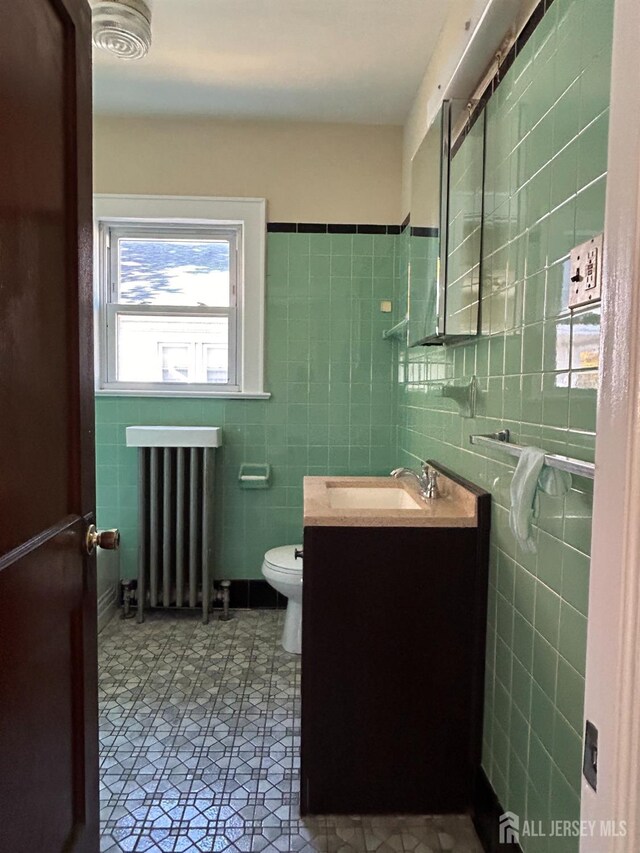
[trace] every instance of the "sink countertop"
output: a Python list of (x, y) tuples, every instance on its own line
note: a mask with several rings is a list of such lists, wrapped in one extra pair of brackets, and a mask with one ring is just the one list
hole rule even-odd
[[(441, 473), (437, 483), (442, 496), (427, 503), (419, 497), (416, 484), (409, 478), (394, 479), (389, 476), (385, 477), (309, 476), (304, 477), (304, 526), (355, 527), (477, 527), (476, 497), (472, 493)], [(329, 497), (330, 488), (368, 488), (401, 489), (417, 501), (416, 509), (386, 508), (365, 509), (361, 508), (331, 507)]]

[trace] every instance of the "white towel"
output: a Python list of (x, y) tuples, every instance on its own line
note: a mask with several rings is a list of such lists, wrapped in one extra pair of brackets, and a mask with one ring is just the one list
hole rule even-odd
[[(548, 466), (544, 466), (538, 478), (538, 490), (554, 497), (564, 496), (570, 490), (572, 483), (572, 478), (570, 473), (556, 468), (552, 468)], [(535, 513), (537, 517), (537, 506), (534, 506)], [(537, 501), (537, 494), (535, 500)]]
[(514, 473), (510, 489), (511, 506), (509, 519), (511, 531), (523, 550), (534, 553), (536, 549), (535, 541), (531, 537), (530, 526), (535, 514), (534, 504), (538, 485), (538, 479), (544, 464), (545, 453), (542, 449), (534, 447), (524, 447)]
[(570, 474), (544, 465), (545, 451), (536, 447), (524, 447), (513, 476), (510, 491), (511, 504), (509, 521), (511, 531), (523, 550), (530, 552), (536, 552), (535, 542), (531, 536), (531, 523), (538, 515), (538, 490), (552, 496), (563, 496), (571, 489), (572, 479)]

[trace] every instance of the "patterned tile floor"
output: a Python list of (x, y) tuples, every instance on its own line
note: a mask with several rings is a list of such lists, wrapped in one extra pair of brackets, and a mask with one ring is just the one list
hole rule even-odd
[(323, 851), (327, 853), (362, 851), (429, 853), (480, 853), (481, 849), (467, 817), (341, 817), (301, 818), (298, 811), (299, 657), (285, 653), (279, 643), (284, 611), (237, 611), (228, 623), (216, 618), (205, 627), (196, 616), (153, 614), (141, 625), (115, 618), (100, 635), (100, 750), (103, 853), (126, 851), (201, 853), (205, 851)]

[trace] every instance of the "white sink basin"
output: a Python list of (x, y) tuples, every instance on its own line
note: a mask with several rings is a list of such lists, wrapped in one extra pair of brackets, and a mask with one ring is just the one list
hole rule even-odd
[(133, 447), (218, 447), (222, 444), (222, 431), (220, 427), (185, 426), (144, 426), (131, 426), (126, 428), (126, 446)]
[(332, 508), (351, 509), (394, 509), (415, 510), (423, 507), (403, 489), (390, 487), (386, 488), (354, 487), (328, 487), (328, 494), (329, 504)]

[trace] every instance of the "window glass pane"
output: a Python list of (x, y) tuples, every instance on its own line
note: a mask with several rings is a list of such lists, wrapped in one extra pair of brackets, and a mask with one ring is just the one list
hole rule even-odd
[(229, 322), (227, 317), (177, 317), (119, 314), (117, 318), (117, 380), (125, 382), (170, 382), (224, 384), (228, 383), (228, 328)]
[(159, 346), (162, 363), (162, 381), (188, 381), (189, 374), (190, 349), (189, 345), (180, 346), (161, 343)]
[(142, 304), (184, 306), (230, 306), (229, 242), (225, 240), (162, 239), (120, 238), (118, 242), (118, 256), (119, 302), (126, 304)]
[(220, 377), (226, 377), (227, 371), (228, 352), (223, 346), (205, 346), (205, 353), (206, 382), (215, 383), (225, 382), (226, 379)]

